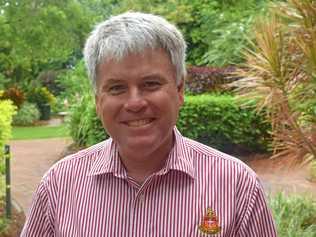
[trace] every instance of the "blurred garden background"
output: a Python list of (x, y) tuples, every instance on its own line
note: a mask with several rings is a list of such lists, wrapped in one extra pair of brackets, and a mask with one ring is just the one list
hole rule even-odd
[[(315, 186), (316, 180), (316, 1), (310, 0), (110, 0), (1, 0), (0, 5), (0, 197), (0, 236), (9, 236), (11, 220), (5, 217), (4, 205), (5, 195), (3, 146), (13, 140), (22, 140), (60, 138), (68, 137), (72, 141), (72, 145), (66, 149), (73, 151), (100, 142), (108, 137), (96, 115), (93, 95), (82, 58), (82, 51), (85, 40), (95, 24), (111, 16), (128, 10), (148, 12), (161, 15), (178, 26), (183, 33), (188, 45), (187, 56), (188, 77), (186, 81), (186, 97), (177, 126), (182, 134), (246, 161), (261, 157), (297, 167), (306, 167), (306, 180)], [(308, 194), (286, 193), (270, 194), (269, 202), (272, 208), (280, 237), (316, 237), (316, 198)], [(52, 126), (52, 120), (58, 122)]]

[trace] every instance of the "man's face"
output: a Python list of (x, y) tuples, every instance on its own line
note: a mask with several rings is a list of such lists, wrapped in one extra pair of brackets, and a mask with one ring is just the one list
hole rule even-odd
[(113, 139), (118, 145), (121, 152), (126, 156), (137, 156), (141, 158), (163, 153), (168, 153), (171, 148), (173, 140), (172, 130), (176, 123), (180, 107), (183, 103), (183, 83), (179, 86), (176, 85), (175, 69), (171, 62), (167, 53), (163, 50), (154, 50), (148, 49), (143, 52), (138, 54), (130, 54), (119, 61), (109, 60), (99, 66), (98, 71), (98, 75), (96, 103), (97, 113), (101, 119), (104, 127)]

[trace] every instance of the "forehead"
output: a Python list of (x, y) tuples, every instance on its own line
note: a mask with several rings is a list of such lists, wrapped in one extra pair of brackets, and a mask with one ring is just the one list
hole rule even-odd
[(126, 55), (126, 56), (119, 60), (115, 59), (109, 59), (104, 62), (98, 66), (97, 71), (98, 80), (104, 81), (108, 78), (113, 78), (119, 77), (128, 78), (139, 77), (143, 75), (150, 74), (161, 74), (162, 76), (171, 77), (175, 80), (175, 66), (171, 62), (169, 55), (165, 50), (161, 49), (145, 49), (144, 51), (137, 53), (130, 53)]

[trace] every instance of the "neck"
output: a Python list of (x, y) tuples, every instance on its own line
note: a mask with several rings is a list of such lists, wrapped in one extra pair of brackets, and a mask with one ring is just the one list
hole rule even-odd
[(165, 165), (170, 152), (173, 146), (173, 137), (167, 140), (165, 144), (154, 151), (148, 154), (143, 154), (136, 152), (126, 153), (121, 149), (119, 147), (119, 152), (123, 165), (124, 165), (129, 177), (133, 178), (135, 180), (139, 183), (143, 183), (149, 176), (158, 171), (162, 169)]

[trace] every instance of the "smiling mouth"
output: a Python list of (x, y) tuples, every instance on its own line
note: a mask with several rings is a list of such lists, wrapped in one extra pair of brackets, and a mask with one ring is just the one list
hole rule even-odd
[(140, 120), (135, 120), (126, 122), (125, 124), (130, 127), (139, 127), (144, 126), (151, 123), (154, 119), (142, 119)]

